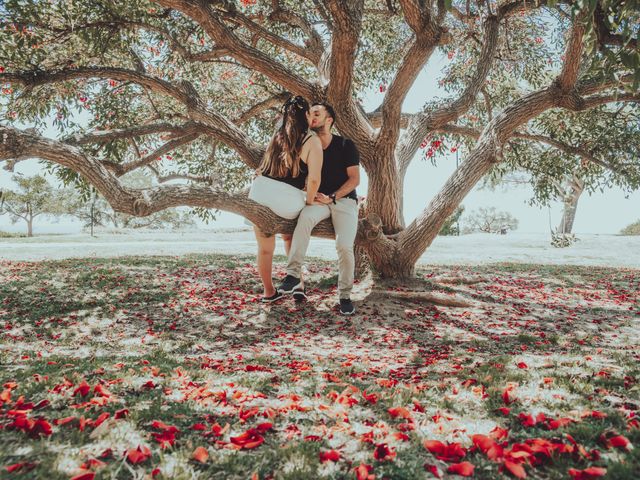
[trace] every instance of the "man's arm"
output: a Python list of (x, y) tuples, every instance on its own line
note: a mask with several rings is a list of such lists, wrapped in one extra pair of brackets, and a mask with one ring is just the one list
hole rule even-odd
[(354, 190), (358, 186), (360, 182), (360, 174), (359, 165), (347, 167), (348, 180), (335, 192), (336, 200), (344, 197)]
[(323, 159), (323, 152), (321, 143), (318, 137), (314, 135), (307, 143), (309, 146), (309, 152), (307, 158), (308, 175), (306, 189), (306, 204), (309, 205), (316, 203), (316, 196), (321, 180), (321, 174)]

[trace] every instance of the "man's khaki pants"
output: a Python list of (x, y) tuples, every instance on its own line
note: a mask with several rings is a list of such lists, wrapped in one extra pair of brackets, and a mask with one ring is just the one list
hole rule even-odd
[(288, 259), (287, 274), (301, 279), (301, 271), (313, 228), (322, 220), (331, 217), (336, 236), (336, 246), (338, 257), (339, 274), (338, 281), (339, 299), (349, 299), (353, 285), (355, 268), (354, 245), (358, 223), (358, 215), (357, 202), (353, 199), (345, 197), (337, 200), (336, 204), (322, 205), (306, 205), (299, 215), (293, 237)]

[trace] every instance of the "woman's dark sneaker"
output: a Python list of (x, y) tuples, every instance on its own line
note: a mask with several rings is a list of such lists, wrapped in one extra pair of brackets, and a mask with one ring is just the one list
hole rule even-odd
[(278, 291), (283, 294), (291, 294), (297, 288), (302, 286), (301, 280), (291, 275), (287, 275), (281, 284), (278, 288)]
[(283, 298), (283, 294), (278, 291), (276, 291), (272, 296), (268, 297), (262, 297), (261, 302), (264, 303), (272, 303), (282, 298)]
[(353, 304), (350, 299), (340, 299), (340, 313), (343, 315), (353, 315), (355, 312), (355, 308)]
[(306, 289), (305, 287), (297, 287), (293, 292), (292, 296), (296, 302), (302, 302), (307, 300)]

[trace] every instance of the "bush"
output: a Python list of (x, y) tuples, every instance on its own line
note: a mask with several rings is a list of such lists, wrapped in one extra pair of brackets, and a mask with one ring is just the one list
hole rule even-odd
[(7, 232), (3, 231), (0, 231), (0, 238), (26, 238), (27, 236), (26, 234), (16, 233)]
[(557, 231), (551, 233), (551, 246), (558, 248), (563, 248), (568, 247), (572, 245), (579, 240), (573, 233), (562, 233)]
[(629, 225), (620, 231), (621, 236), (622, 235), (640, 235), (640, 220), (637, 221)]
[(439, 233), (439, 235), (449, 236), (454, 235), (460, 235), (459, 220), (461, 216), (464, 211), (464, 206), (461, 205), (450, 215), (444, 223)]

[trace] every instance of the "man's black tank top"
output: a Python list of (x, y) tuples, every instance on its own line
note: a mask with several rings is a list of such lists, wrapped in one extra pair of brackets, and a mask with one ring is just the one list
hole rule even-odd
[[(283, 182), (301, 190), (305, 189), (306, 180), (308, 173), (308, 167), (306, 163), (301, 160), (299, 173), (297, 177), (293, 177), (290, 171), (286, 177), (276, 177), (265, 174), (262, 174), (268, 178)], [(313, 135), (309, 134), (303, 141), (301, 147)]]

